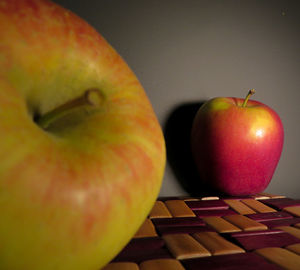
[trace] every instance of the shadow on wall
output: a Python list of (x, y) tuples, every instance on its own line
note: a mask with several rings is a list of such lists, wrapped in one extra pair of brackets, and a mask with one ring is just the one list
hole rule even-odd
[(178, 106), (173, 110), (168, 118), (164, 128), (164, 134), (166, 142), (167, 154), (167, 159), (172, 170), (175, 176), (184, 190), (192, 196), (208, 196), (215, 193), (207, 187), (204, 187), (200, 179), (193, 158), (190, 145), (190, 135), (194, 117), (201, 105), (203, 105), (204, 101), (199, 101), (201, 102), (187, 103)]
[(203, 105), (205, 101), (198, 101), (200, 102), (189, 103), (185, 103), (176, 107), (170, 114), (164, 127), (164, 134), (166, 143), (167, 155), (167, 160), (176, 178), (183, 189), (191, 196), (197, 197), (198, 196), (211, 196), (213, 195), (222, 196), (222, 194), (208, 186), (204, 186), (203, 182), (200, 178), (192, 155), (190, 143), (191, 130), (194, 118), (199, 108)]

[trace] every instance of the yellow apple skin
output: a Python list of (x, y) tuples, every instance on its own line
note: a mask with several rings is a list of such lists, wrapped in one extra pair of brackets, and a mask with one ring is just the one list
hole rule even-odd
[[(78, 269), (89, 270), (100, 269), (116, 255), (132, 237), (148, 214), (158, 194), (163, 176), (165, 164), (165, 146), (162, 131), (144, 90), (134, 74), (114, 49), (90, 26), (76, 15), (49, 1), (39, 0), (0, 0), (0, 211), (1, 215), (0, 230), (0, 270), (59, 270)], [(90, 88), (98, 88), (103, 99), (97, 109), (80, 108), (52, 124), (46, 131), (42, 129), (33, 121), (34, 115), (41, 115), (80, 95)]]

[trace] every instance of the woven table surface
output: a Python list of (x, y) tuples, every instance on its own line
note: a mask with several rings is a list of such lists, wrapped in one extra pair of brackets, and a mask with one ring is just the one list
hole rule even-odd
[(293, 199), (271, 194), (263, 193), (249, 197), (236, 197), (232, 198), (212, 197), (170, 197), (158, 198), (151, 212), (137, 233), (127, 245), (103, 270), (194, 270), (198, 269), (223, 270), (259, 270), (300, 269), (300, 199)]

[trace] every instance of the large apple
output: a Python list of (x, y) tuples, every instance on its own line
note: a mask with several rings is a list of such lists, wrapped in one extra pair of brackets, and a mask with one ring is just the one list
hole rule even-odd
[(264, 190), (268, 185), (276, 168), (281, 155), (283, 144), (284, 134), (282, 122), (276, 112), (266, 105), (254, 100), (249, 100), (250, 96), (255, 92), (251, 89), (244, 100), (239, 98), (213, 98), (200, 107), (195, 117), (192, 128), (191, 137), (191, 143), (194, 160), (199, 172), (200, 180), (203, 184), (214, 188), (223, 193), (234, 196), (255, 194)]
[(159, 193), (165, 164), (165, 150), (163, 134), (152, 107), (141, 85), (131, 70), (114, 49), (91, 26), (75, 15), (50, 1), (42, 0), (1, 0), (0, 5), (0, 211), (0, 270), (20, 270), (79, 269), (88, 270), (99, 269), (113, 258), (131, 238), (145, 219)]

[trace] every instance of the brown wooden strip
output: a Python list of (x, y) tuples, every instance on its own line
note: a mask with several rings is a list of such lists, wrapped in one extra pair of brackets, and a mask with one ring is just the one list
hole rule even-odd
[(205, 197), (202, 197), (201, 200), (219, 200), (219, 197), (217, 196), (209, 196)]
[(285, 269), (292, 270), (299, 270), (300, 268), (300, 256), (292, 252), (282, 248), (262, 248), (264, 249), (259, 249), (254, 252), (262, 256), (273, 263), (274, 263), (280, 266)]
[(183, 259), (187, 259), (191, 258), (202, 257), (211, 256), (210, 252), (206, 249), (197, 241), (194, 238), (187, 234), (172, 234), (168, 235), (164, 235), (163, 238), (168, 248), (175, 258), (180, 260)]
[(262, 213), (276, 212), (276, 210), (254, 199), (245, 199), (241, 201), (251, 208), (257, 212)]
[(165, 203), (168, 209), (174, 218), (175, 217), (195, 217), (195, 215), (193, 211), (188, 207), (184, 201), (180, 200), (169, 200), (165, 202)]
[(156, 201), (149, 215), (149, 218), (169, 218), (173, 216), (171, 214), (165, 205), (162, 201)]
[(185, 270), (181, 263), (178, 260), (174, 259), (153, 259), (155, 260), (150, 260), (142, 262), (140, 265), (140, 270), (169, 270)]
[(294, 224), (295, 227), (300, 228), (300, 223), (296, 223), (298, 224)]
[(271, 194), (266, 192), (261, 192), (263, 193), (260, 193), (257, 195), (269, 197), (271, 199), (275, 199), (286, 198), (286, 196), (282, 195)]
[(237, 212), (242, 215), (253, 214), (257, 213), (251, 208), (246, 205), (240, 201), (238, 200), (232, 200), (228, 199), (230, 200), (224, 200), (227, 204)]
[(249, 196), (256, 200), (264, 200), (272, 198), (263, 194), (257, 194)]
[(224, 233), (237, 232), (241, 231), (241, 229), (232, 224), (226, 220), (220, 217), (203, 217), (202, 220), (212, 227), (217, 231), (220, 233)]
[(152, 237), (158, 236), (157, 235), (154, 225), (150, 219), (146, 219), (135, 235), (134, 238)]
[(288, 212), (293, 215), (300, 217), (300, 206), (290, 206), (292, 207), (287, 207), (283, 208), (283, 210)]
[(215, 232), (199, 232), (201, 233), (197, 233), (193, 234), (193, 237), (198, 241), (208, 250), (209, 250), (212, 255), (223, 255), (240, 253), (244, 253), (245, 251), (241, 248), (236, 245), (235, 245), (222, 237)]
[(110, 263), (103, 268), (101, 269), (104, 270), (139, 270), (139, 268), (137, 264), (132, 262), (113, 262), (115, 263)]
[(287, 246), (285, 248), (299, 255), (300, 255), (300, 244), (295, 244)]
[(189, 197), (190, 198), (185, 198), (184, 201), (199, 201), (200, 199), (201, 198), (197, 198)]
[(279, 229), (284, 231), (300, 239), (300, 229), (294, 227), (288, 226), (280, 226), (278, 227), (273, 228), (275, 229)]
[(205, 197), (190, 197), (184, 198), (184, 201), (192, 201), (207, 200), (219, 200), (219, 197), (217, 196), (207, 196)]
[(224, 216), (223, 218), (235, 225), (241, 229), (245, 231), (263, 230), (267, 230), (268, 229), (265, 225), (255, 221), (245, 216), (241, 215), (230, 215), (228, 216)]

